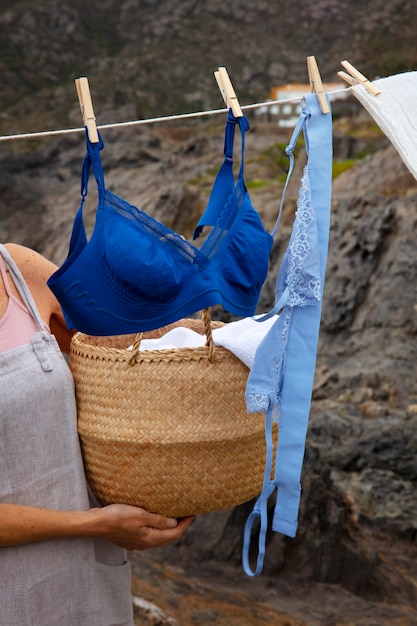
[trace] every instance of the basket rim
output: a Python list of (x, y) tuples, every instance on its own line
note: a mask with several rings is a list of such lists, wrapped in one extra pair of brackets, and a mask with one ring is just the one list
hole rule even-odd
[[(90, 342), (90, 336), (80, 332), (76, 332), (71, 340), (70, 349), (70, 354), (95, 360), (102, 360), (126, 362), (131, 362), (132, 356), (132, 350), (128, 347), (122, 348), (107, 346), (101, 346)], [(139, 351), (133, 364), (143, 362), (155, 361), (198, 360), (205, 360), (209, 363), (209, 348), (206, 346), (198, 347), (187, 347)], [(216, 360), (230, 359), (239, 361), (246, 368), (245, 364), (229, 350), (221, 346), (216, 346)], [(97, 340), (98, 336), (93, 339)]]

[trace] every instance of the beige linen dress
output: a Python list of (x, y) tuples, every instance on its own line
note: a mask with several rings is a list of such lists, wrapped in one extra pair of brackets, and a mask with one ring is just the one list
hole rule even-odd
[[(22, 276), (4, 246), (0, 246), (0, 252), (19, 291), (39, 327), (30, 343), (0, 353), (0, 502), (19, 504), (63, 510), (84, 510), (97, 505), (92, 499), (85, 479), (76, 425), (76, 409), (72, 376), (56, 341), (42, 321)], [(130, 567), (124, 550), (105, 540), (81, 539), (73, 538), (0, 548), (0, 626), (133, 626), (132, 604), (130, 592)]]

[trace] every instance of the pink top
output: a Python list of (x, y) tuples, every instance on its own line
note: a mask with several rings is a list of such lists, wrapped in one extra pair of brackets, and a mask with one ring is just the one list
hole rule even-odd
[(6, 310), (4, 314), (0, 319), (0, 353), (31, 342), (33, 335), (40, 330), (39, 326), (26, 307), (12, 294), (9, 283), (3, 259), (0, 254), (0, 272), (8, 298), (8, 302)]

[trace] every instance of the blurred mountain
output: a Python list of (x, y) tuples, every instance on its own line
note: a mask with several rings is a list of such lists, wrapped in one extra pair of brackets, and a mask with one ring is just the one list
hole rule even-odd
[(0, 70), (2, 78), (0, 92), (1, 129), (7, 132), (58, 126), (79, 119), (73, 81), (77, 76), (88, 75), (100, 122), (107, 112), (129, 105), (129, 113), (138, 117), (162, 115), (222, 106), (212, 72), (220, 65), (226, 65), (242, 104), (267, 99), (272, 85), (307, 80), (306, 56), (315, 55), (323, 79), (334, 81), (342, 59), (347, 58), (371, 79), (414, 68), (417, 62), (415, 31), (417, 23), (417, 4), (411, 0), (367, 0), (303, 0), (288, 1), (212, 0), (203, 3), (193, 0), (91, 0), (87, 3), (80, 0), (0, 0)]

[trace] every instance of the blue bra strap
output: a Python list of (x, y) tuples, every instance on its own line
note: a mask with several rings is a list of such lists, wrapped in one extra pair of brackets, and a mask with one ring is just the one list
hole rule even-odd
[(243, 182), (244, 172), (244, 168), (245, 146), (245, 136), (250, 127), (249, 123), (246, 117), (244, 116), (237, 119), (239, 125), (241, 136), (241, 161), (239, 171), (239, 177)]
[(239, 181), (243, 184), (245, 142), (245, 134), (249, 128), (249, 123), (246, 117), (236, 118), (229, 109), (226, 125), (224, 143), (224, 161), (216, 176), (207, 206), (194, 231), (193, 239), (197, 239), (205, 226), (214, 226), (230, 195), (232, 194), (235, 187), (235, 182), (233, 172), (233, 153), (236, 123), (239, 125), (241, 136), (241, 161), (239, 171)]
[(104, 176), (100, 156), (100, 152), (104, 147), (104, 143), (100, 133), (98, 133), (99, 139), (99, 143), (91, 143), (89, 139), (87, 129), (86, 130), (86, 140), (87, 152), (83, 163), (81, 179), (81, 195), (84, 200), (88, 193), (88, 183), (92, 167), (96, 181), (99, 198), (99, 205), (103, 198), (105, 189)]
[(83, 163), (81, 175), (81, 188), (80, 186), (81, 202), (75, 217), (71, 236), (70, 240), (68, 256), (78, 253), (84, 248), (87, 242), (87, 238), (83, 220), (83, 207), (88, 191), (89, 180), (91, 172), (91, 168), (93, 168), (98, 190), (99, 204), (102, 202), (105, 190), (104, 178), (99, 151), (104, 148), (104, 143), (99, 133), (99, 142), (95, 144), (91, 143), (88, 137), (87, 127), (86, 130), (86, 141), (87, 151)]
[(236, 119), (232, 114), (230, 110), (227, 117), (225, 133), (224, 142), (224, 158), (228, 160), (233, 161), (234, 147), (235, 129), (236, 125)]
[[(242, 554), (243, 567), (250, 577), (261, 574), (265, 552), (268, 519), (267, 506), (269, 497), (276, 491), (277, 495), (272, 523), (272, 530), (294, 538), (297, 530), (301, 487), (300, 482), (316, 360), (318, 339), (330, 224), (332, 147), (331, 142), (332, 125), (331, 114), (321, 114), (316, 94), (310, 94), (306, 99), (306, 108), (311, 112), (309, 117), (302, 114), (293, 137), (303, 128), (308, 152), (307, 170), (310, 183), (311, 201), (317, 223), (317, 243), (320, 261), (320, 299), (306, 306), (286, 304), (288, 293), (280, 304), (290, 308), (290, 319), (282, 379), (279, 389), (263, 389), (263, 393), (269, 396), (269, 406), (266, 411), (266, 428), (267, 458), (262, 492), (246, 524)], [(279, 431), (274, 476), (272, 480), (270, 463), (272, 447), (271, 421), (277, 404), (279, 408)], [(259, 517), (261, 527), (258, 540), (258, 558), (255, 572), (250, 568), (249, 561), (250, 540), (253, 523)], [(274, 330), (278, 329), (279, 317), (263, 341), (270, 337), (274, 338)], [(267, 370), (265, 382), (269, 385), (275, 374)], [(263, 345), (273, 357), (274, 344)], [(254, 374), (257, 352), (250, 377)]]

